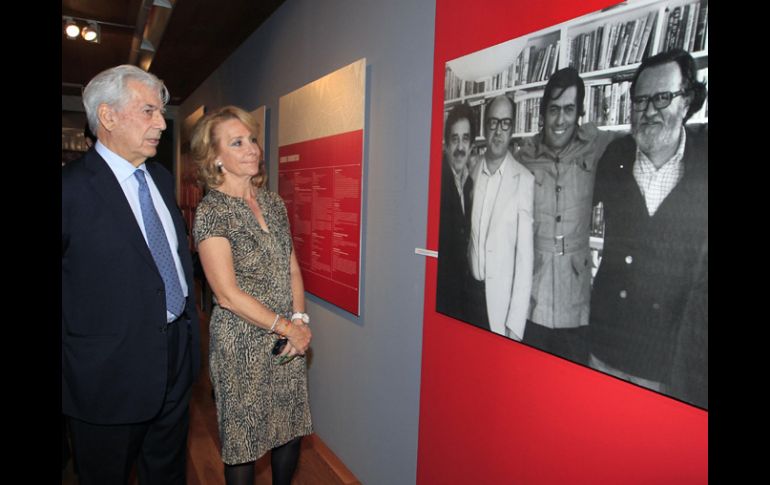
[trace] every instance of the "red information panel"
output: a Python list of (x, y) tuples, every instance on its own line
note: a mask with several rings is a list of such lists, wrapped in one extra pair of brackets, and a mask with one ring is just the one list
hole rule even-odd
[(363, 129), (350, 132), (279, 147), (279, 193), (286, 203), (293, 236), (295, 250), (302, 272), (306, 290), (356, 315), (359, 311), (360, 228)]
[(360, 255), (363, 158), (363, 148), (366, 58), (362, 58), (279, 98), (279, 161), (278, 170), (279, 192), (287, 207), (296, 255), (301, 269), (306, 290), (354, 314), (359, 316)]

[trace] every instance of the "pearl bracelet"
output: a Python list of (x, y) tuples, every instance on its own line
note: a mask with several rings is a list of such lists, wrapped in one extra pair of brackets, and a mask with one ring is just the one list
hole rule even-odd
[(280, 314), (278, 313), (277, 312), (274, 320), (270, 328), (270, 333), (274, 333), (274, 328), (275, 330), (276, 325), (280, 319)]

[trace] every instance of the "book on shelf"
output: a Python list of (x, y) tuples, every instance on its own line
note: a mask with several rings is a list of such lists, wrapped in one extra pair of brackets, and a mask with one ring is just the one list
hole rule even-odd
[(602, 70), (637, 63), (641, 61), (646, 52), (647, 47), (654, 32), (654, 27), (657, 14), (655, 9), (641, 14), (632, 20), (614, 22), (610, 21), (598, 26), (594, 30), (569, 38), (568, 47), (568, 63), (582, 73)]
[(633, 73), (623, 73), (608, 78), (594, 79), (587, 81), (585, 85), (586, 91), (584, 103), (585, 115), (581, 118), (582, 122), (592, 122), (598, 126), (627, 125), (630, 121), (630, 86)]
[(663, 51), (679, 48), (692, 52), (702, 51), (707, 48), (708, 0), (696, 1), (671, 8), (666, 8), (664, 21), (665, 31), (663, 37)]
[(696, 19), (697, 11), (699, 7), (699, 3), (694, 3), (687, 6), (687, 20), (684, 33), (683, 48), (688, 51), (692, 51), (694, 47), (694, 29), (696, 26)]
[[(646, 14), (629, 22), (629, 28), (627, 32), (627, 38), (625, 44), (625, 49), (623, 52), (623, 56), (621, 60), (621, 65), (628, 65), (633, 64), (636, 58), (636, 52), (644, 28), (643, 23), (646, 23), (647, 16)], [(636, 44), (636, 50), (635, 48), (635, 42)]]
[(483, 124), (482, 109), (484, 105), (484, 100), (482, 99), (475, 102), (469, 103), (474, 117), (474, 121), (477, 128), (477, 139), (483, 137), (483, 133), (484, 129)]
[(672, 9), (666, 9), (666, 28), (665, 35), (664, 50), (672, 50), (675, 46), (679, 28), (679, 22), (681, 7), (677, 6)]
[(534, 45), (527, 48), (525, 47), (520, 55), (522, 59), (521, 62), (521, 67), (519, 70), (520, 76), (516, 83), (514, 83), (518, 85), (527, 83), (529, 68), (530, 58), (531, 54), (534, 49)]
[(514, 113), (514, 133), (525, 133), (534, 132), (538, 130), (540, 119), (540, 105), (544, 92), (543, 90), (535, 90), (531, 91), (519, 91), (514, 93), (513, 99), (515, 108)]
[(615, 67), (624, 65), (624, 61), (627, 47), (631, 32), (633, 28), (633, 20), (625, 23), (622, 27), (619, 35), (620, 39), (617, 46), (617, 51), (613, 60), (612, 66)]
[(708, 14), (708, 0), (702, 0), (699, 5), (699, 7), (696, 25), (696, 31), (694, 41), (694, 46), (693, 51), (705, 50), (707, 47), (707, 36)]
[(635, 57), (634, 63), (639, 63), (645, 58), (649, 56), (648, 47), (652, 45), (649, 41), (654, 31), (656, 21), (658, 12), (656, 11), (651, 11), (646, 18), (644, 29), (641, 36), (640, 44)]

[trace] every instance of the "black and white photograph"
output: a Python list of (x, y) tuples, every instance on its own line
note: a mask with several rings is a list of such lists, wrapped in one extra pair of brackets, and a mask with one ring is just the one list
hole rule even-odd
[(446, 62), (445, 79), (436, 311), (531, 347), (708, 410), (708, 0), (630, 0)]

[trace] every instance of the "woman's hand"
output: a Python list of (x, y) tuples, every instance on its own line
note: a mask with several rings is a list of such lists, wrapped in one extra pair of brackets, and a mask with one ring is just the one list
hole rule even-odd
[(287, 346), (288, 350), (287, 353), (294, 352), (303, 356), (309, 347), (312, 337), (312, 333), (309, 326), (299, 323), (293, 323), (293, 322), (288, 325), (288, 329), (285, 334), (289, 341)]
[(296, 348), (289, 342), (287, 342), (282, 351), (279, 355), (280, 360), (281, 358), (281, 363), (287, 362), (293, 359), (295, 356), (300, 355)]

